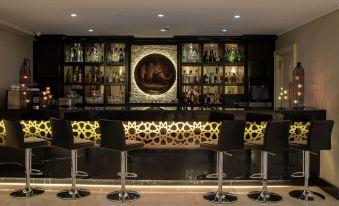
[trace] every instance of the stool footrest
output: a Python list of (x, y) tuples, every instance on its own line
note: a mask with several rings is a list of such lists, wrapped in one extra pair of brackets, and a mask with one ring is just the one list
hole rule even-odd
[(250, 178), (253, 179), (262, 179), (262, 173), (257, 173), (250, 175)]
[(43, 175), (43, 172), (41, 170), (35, 169), (31, 169), (31, 171), (30, 175), (35, 176), (39, 176)]
[(304, 172), (300, 171), (302, 172), (295, 172), (290, 175), (292, 177), (296, 178), (300, 178), (304, 177)]
[[(136, 173), (126, 172), (125, 177), (130, 178), (137, 178), (138, 176)], [(117, 176), (121, 177), (121, 173), (119, 173), (121, 172), (117, 173)]]
[(79, 177), (88, 177), (88, 173), (87, 173), (83, 171), (77, 171), (77, 172), (76, 176)]
[[(213, 173), (211, 174), (207, 174), (206, 177), (208, 179), (218, 179), (218, 174), (217, 173)], [(223, 174), (223, 178), (225, 178), (227, 176), (224, 172)]]

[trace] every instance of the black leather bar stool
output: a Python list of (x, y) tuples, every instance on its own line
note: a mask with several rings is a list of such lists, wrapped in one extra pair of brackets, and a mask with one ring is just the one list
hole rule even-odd
[(79, 149), (93, 147), (94, 143), (88, 140), (73, 137), (73, 132), (71, 122), (67, 120), (50, 118), (50, 121), (52, 133), (52, 146), (59, 147), (71, 151), (71, 171), (72, 185), (70, 189), (64, 190), (58, 193), (56, 197), (67, 200), (74, 200), (83, 198), (89, 196), (90, 192), (84, 189), (80, 189), (76, 187), (76, 178), (78, 173), (77, 166), (77, 150)]
[(245, 121), (235, 120), (226, 120), (221, 123), (219, 137), (217, 141), (200, 143), (200, 147), (202, 148), (215, 151), (219, 154), (219, 158), (217, 163), (218, 165), (218, 192), (209, 192), (204, 195), (204, 197), (207, 201), (219, 204), (226, 203), (231, 203), (237, 200), (237, 198), (234, 194), (228, 193), (223, 191), (222, 187), (223, 177), (223, 153), (238, 150), (243, 150), (244, 146), (244, 135), (245, 125), (246, 125)]
[(140, 198), (140, 194), (134, 191), (127, 191), (125, 187), (127, 160), (126, 162), (127, 151), (138, 149), (143, 147), (143, 143), (138, 141), (126, 140), (125, 134), (123, 126), (122, 121), (118, 120), (99, 120), (101, 139), (100, 147), (106, 149), (118, 151), (121, 153), (121, 187), (120, 191), (116, 191), (108, 194), (107, 199), (114, 202), (125, 202), (132, 201), (136, 200)]
[(19, 121), (13, 120), (4, 120), (4, 122), (6, 133), (6, 145), (13, 148), (21, 150), (25, 150), (25, 166), (26, 184), (24, 189), (20, 189), (13, 192), (11, 194), (12, 197), (21, 198), (27, 198), (43, 194), (44, 190), (40, 188), (32, 188), (30, 185), (30, 176), (32, 173), (31, 166), (32, 168), (32, 149), (34, 148), (43, 147), (48, 145), (48, 141), (35, 137), (25, 138), (23, 133), (22, 126)]
[(256, 201), (265, 203), (268, 202), (276, 202), (282, 200), (282, 197), (275, 193), (267, 191), (267, 178), (268, 158), (268, 154), (274, 154), (278, 152), (282, 152), (288, 149), (288, 137), (289, 133), (290, 121), (284, 120), (282, 121), (269, 121), (266, 127), (263, 140), (250, 142), (245, 143), (245, 149), (251, 149), (261, 151), (262, 155), (262, 163), (263, 161), (262, 170), (262, 185), (263, 187), (261, 191), (257, 191), (251, 192), (248, 195), (249, 198)]
[(321, 197), (319, 198), (326, 199), (323, 195), (319, 193), (310, 191), (309, 187), (310, 167), (310, 153), (315, 154), (321, 150), (331, 150), (331, 135), (334, 123), (332, 120), (320, 120), (316, 121), (312, 121), (309, 133), (307, 137), (307, 141), (295, 141), (289, 143), (290, 149), (300, 150), (304, 151), (304, 160), (305, 164), (304, 175), (304, 190), (295, 190), (290, 192), (289, 195), (297, 199), (308, 201), (313, 201), (317, 197)]
[[(221, 122), (225, 120), (234, 120), (234, 115), (229, 113), (219, 112), (210, 112), (209, 121), (212, 122)], [(218, 179), (218, 175), (219, 167), (218, 169), (219, 164), (217, 164), (216, 165), (216, 173), (207, 174), (206, 177), (208, 179)], [(216, 162), (218, 163), (219, 161), (219, 154), (217, 151)], [(223, 177), (225, 178), (226, 176), (227, 175), (223, 173)]]
[[(266, 122), (271, 121), (273, 120), (273, 116), (272, 114), (262, 113), (249, 112), (247, 113), (245, 118), (247, 122), (255, 123), (260, 124), (260, 122)], [(256, 179), (261, 179), (262, 177), (262, 169), (263, 161), (262, 163), (263, 158), (261, 156), (261, 171), (258, 173), (256, 173), (252, 174), (251, 171), (252, 155), (252, 151), (249, 149), (245, 149), (246, 157), (245, 155), (247, 168), (248, 173), (247, 174), (247, 178)]]

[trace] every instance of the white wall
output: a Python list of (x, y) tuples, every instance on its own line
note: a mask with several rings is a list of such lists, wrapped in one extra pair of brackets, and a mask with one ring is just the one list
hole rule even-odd
[(31, 60), (31, 69), (32, 71), (33, 59), (33, 37), (23, 33), (17, 32), (4, 26), (0, 25), (0, 108), (3, 109), (5, 105), (6, 91), (10, 86), (14, 82), (19, 82), (19, 71), (25, 57)]
[(301, 61), (305, 70), (305, 104), (312, 107), (319, 108), (327, 110), (327, 118), (335, 121), (335, 126), (332, 135), (332, 150), (321, 152), (320, 167), (320, 176), (324, 179), (339, 188), (339, 9), (333, 12), (305, 25), (301, 27), (279, 36), (276, 45), (277, 49), (296, 43), (297, 45), (297, 55), (298, 61)]

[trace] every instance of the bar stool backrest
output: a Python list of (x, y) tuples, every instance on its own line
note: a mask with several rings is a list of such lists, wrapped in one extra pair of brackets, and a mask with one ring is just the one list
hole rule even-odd
[(272, 153), (277, 152), (282, 152), (286, 150), (288, 150), (289, 144), (288, 145), (289, 130), (291, 122), (291, 121), (287, 120), (284, 120), (280, 121), (269, 121), (266, 127), (264, 135), (264, 147), (265, 151), (272, 152)]
[(24, 136), (22, 128), (22, 126), (18, 120), (4, 120), (3, 119), (6, 132), (6, 146), (18, 149), (23, 149), (24, 147)]
[(120, 151), (124, 151), (124, 150), (126, 143), (125, 134), (123, 126), (122, 121), (118, 120), (99, 120), (101, 139), (100, 147), (102, 148)]
[(334, 124), (334, 121), (330, 120), (318, 120), (316, 121), (312, 121), (309, 133), (308, 141), (307, 142), (307, 146), (310, 152), (311, 151), (330, 150), (331, 148), (331, 135)]
[(273, 116), (272, 114), (258, 113), (257, 113), (250, 112), (246, 113), (246, 120), (250, 122), (255, 121), (269, 121), (273, 120)]
[(74, 139), (72, 127), (71, 122), (68, 120), (51, 118), (50, 121), (51, 128), (52, 134), (52, 139), (51, 144), (54, 146), (61, 147), (67, 149), (72, 149), (74, 146)]
[(242, 150), (244, 149), (244, 134), (246, 123), (245, 121), (239, 120), (224, 120), (220, 126), (220, 130), (218, 142), (218, 148), (217, 146), (218, 151)]

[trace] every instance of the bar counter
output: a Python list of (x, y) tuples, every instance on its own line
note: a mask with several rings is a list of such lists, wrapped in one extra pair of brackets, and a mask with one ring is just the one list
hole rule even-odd
[[(125, 133), (127, 139), (142, 141), (145, 145), (144, 149), (137, 150), (130, 153), (129, 170), (138, 173), (140, 180), (197, 180), (206, 174), (215, 172), (215, 158), (212, 152), (199, 149), (199, 144), (204, 141), (217, 140), (220, 122), (218, 118), (225, 113), (233, 114), (236, 119), (245, 119), (245, 113), (254, 111), (237, 110), (215, 111), (185, 111), (151, 110), (144, 111), (136, 110), (112, 111), (26, 110), (2, 110), (0, 114), (1, 119), (14, 119), (21, 120), (26, 137), (35, 136), (49, 140), (52, 138), (48, 119), (51, 117), (67, 119), (71, 120), (75, 136), (94, 141), (96, 146), (91, 149), (82, 150), (79, 160), (79, 167), (88, 172), (93, 179), (111, 179), (119, 170), (119, 153), (106, 151), (98, 148), (100, 141), (98, 119), (117, 119), (124, 121)], [(35, 157), (32, 163), (44, 172), (44, 177), (53, 178), (67, 177), (68, 171), (67, 163), (70, 159), (65, 159), (66, 152), (57, 148), (49, 147), (34, 150)], [(0, 163), (0, 177), (22, 177), (20, 166), (11, 163), (22, 161), (22, 152), (5, 147), (5, 132), (2, 121), (0, 124)], [(252, 152), (253, 165), (249, 169), (244, 162), (245, 156), (244, 152), (237, 152), (232, 159), (225, 158), (225, 164), (230, 164), (227, 171), (228, 179), (247, 179), (247, 174), (260, 169), (259, 154)], [(283, 155), (277, 155), (276, 166), (269, 169), (273, 179), (285, 179), (292, 172), (301, 170), (302, 155), (295, 151), (290, 151), (287, 162)], [(301, 116), (314, 120), (321, 120), (326, 119), (326, 110), (271, 110), (255, 112), (273, 114), (274, 120), (285, 119), (294, 120)], [(262, 131), (265, 127), (266, 122), (247, 122), (244, 138), (248, 141), (261, 139), (263, 135)], [(289, 140), (299, 140), (305, 138), (308, 131), (309, 121), (292, 123)], [(319, 157), (313, 157), (312, 161), (311, 172), (314, 177), (319, 176)]]

